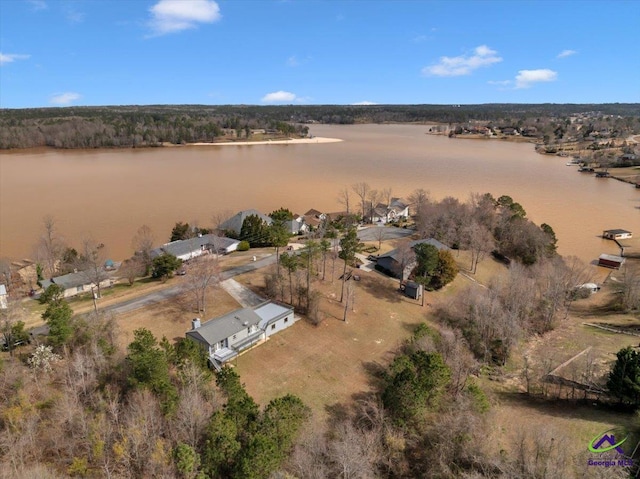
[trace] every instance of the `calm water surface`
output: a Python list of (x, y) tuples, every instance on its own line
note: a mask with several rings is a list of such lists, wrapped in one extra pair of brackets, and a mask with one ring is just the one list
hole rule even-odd
[(603, 229), (624, 228), (640, 233), (640, 191), (624, 183), (577, 173), (575, 167), (567, 167), (563, 158), (537, 155), (532, 145), (493, 141), (452, 139), (425, 134), (428, 127), (409, 125), (379, 125), (335, 126), (315, 125), (310, 129), (314, 135), (345, 139), (340, 143), (327, 144), (182, 147), (134, 150), (63, 151), (50, 150), (22, 153), (3, 153), (0, 157), (0, 257), (29, 258), (42, 228), (42, 217), (49, 213), (56, 218), (60, 231), (71, 244), (78, 246), (82, 237), (90, 236), (106, 244), (111, 256), (119, 260), (132, 254), (131, 239), (139, 226), (146, 224), (153, 228), (158, 244), (168, 240), (172, 226), (179, 220), (207, 227), (216, 212), (256, 208), (267, 213), (282, 206), (301, 214), (311, 208), (328, 211), (342, 209), (337, 200), (338, 189), (364, 180), (374, 188), (391, 187), (396, 196), (405, 196), (418, 187), (426, 188), (436, 200), (450, 195), (465, 201), (471, 192), (509, 195), (522, 204), (534, 222), (551, 224), (558, 235), (560, 252), (591, 261), (603, 252), (616, 253), (614, 245), (598, 238)]

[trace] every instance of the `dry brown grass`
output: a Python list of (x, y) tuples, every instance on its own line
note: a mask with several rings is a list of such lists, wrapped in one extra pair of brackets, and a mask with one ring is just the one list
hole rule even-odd
[[(326, 281), (315, 280), (314, 289), (324, 294), (321, 309), (326, 319), (316, 327), (303, 319), (257, 348), (239, 357), (236, 366), (248, 391), (258, 402), (263, 404), (280, 395), (290, 393), (299, 395), (321, 418), (329, 405), (350, 401), (352, 396), (370, 389), (372, 378), (370, 371), (377, 364), (386, 364), (395, 350), (421, 322), (428, 321), (432, 305), (448, 296), (448, 292), (426, 293), (425, 306), (404, 296), (398, 291), (399, 283), (376, 272), (355, 271), (362, 279), (353, 283), (356, 287), (355, 312), (349, 307), (347, 321), (343, 322), (344, 304), (339, 302), (341, 282), (337, 279), (341, 273), (340, 262), (336, 262), (336, 272), (334, 282), (329, 279), (331, 268), (328, 264)], [(257, 291), (264, 287), (264, 270), (243, 275), (235, 279)], [(459, 276), (450, 287), (459, 288), (458, 284), (469, 281)]]
[(207, 295), (206, 314), (197, 314), (190, 309), (185, 297), (178, 297), (172, 300), (154, 304), (154, 305), (126, 313), (117, 315), (116, 320), (120, 331), (119, 340), (120, 344), (124, 349), (133, 339), (133, 331), (140, 328), (145, 328), (149, 330), (159, 339), (164, 336), (171, 342), (185, 337), (185, 332), (191, 328), (191, 320), (196, 317), (200, 317), (205, 320), (219, 316), (240, 307), (235, 300), (220, 288), (210, 289)]

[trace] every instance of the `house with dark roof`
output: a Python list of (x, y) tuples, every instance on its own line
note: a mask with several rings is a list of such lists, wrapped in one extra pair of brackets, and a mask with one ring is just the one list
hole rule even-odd
[[(52, 284), (56, 284), (64, 288), (64, 296), (65, 298), (74, 296), (82, 293), (94, 291), (92, 290), (97, 287), (97, 284), (91, 281), (92, 276), (84, 272), (75, 272), (41, 281), (41, 285), (44, 291)], [(112, 286), (115, 282), (113, 278), (109, 276), (109, 273), (103, 270), (101, 277), (105, 278), (100, 281), (100, 288), (104, 288)]]
[(244, 308), (236, 310), (219, 317), (211, 319), (203, 323), (197, 318), (192, 321), (192, 329), (185, 334), (187, 338), (196, 342), (207, 352), (211, 365), (218, 369), (225, 363), (235, 358), (243, 351), (265, 340), (270, 336), (292, 325), (295, 321), (293, 308), (271, 302), (267, 302), (252, 308)]
[(432, 238), (427, 239), (416, 240), (409, 243), (409, 249), (398, 248), (379, 256), (376, 263), (376, 268), (386, 273), (403, 281), (407, 278), (416, 265), (415, 254), (412, 252), (416, 245), (425, 243), (433, 245), (439, 250), (448, 250), (451, 248)]
[(234, 239), (217, 236), (213, 234), (207, 234), (184, 240), (179, 240), (168, 243), (152, 250), (150, 254), (152, 259), (163, 254), (171, 254), (184, 261), (190, 260), (203, 254), (215, 253), (222, 254), (227, 254), (237, 249), (239, 241)]
[(220, 229), (227, 231), (232, 231), (239, 235), (241, 231), (244, 221), (248, 216), (255, 215), (262, 219), (267, 225), (271, 225), (272, 219), (257, 210), (253, 209), (247, 209), (239, 212), (235, 215), (228, 219), (220, 225)]

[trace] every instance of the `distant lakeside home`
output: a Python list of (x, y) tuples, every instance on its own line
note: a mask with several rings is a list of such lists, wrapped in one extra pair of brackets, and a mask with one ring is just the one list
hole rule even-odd
[[(44, 291), (53, 284), (61, 286), (64, 290), (64, 297), (66, 298), (75, 296), (79, 294), (92, 291), (98, 287), (98, 284), (92, 281), (90, 275), (84, 272), (76, 272), (40, 281)], [(106, 270), (102, 270), (102, 275), (104, 278), (99, 283), (99, 288), (106, 288), (111, 286), (114, 284), (114, 280)]]
[(210, 319), (203, 324), (199, 318), (192, 320), (192, 329), (186, 332), (186, 337), (196, 342), (201, 348), (207, 352), (210, 364), (216, 369), (220, 369), (223, 364), (235, 358), (243, 351), (267, 339), (272, 335), (289, 327), (295, 322), (294, 311), (292, 307), (273, 302), (265, 302), (253, 308), (241, 308), (216, 318)]
[(415, 246), (421, 244), (429, 244), (436, 247), (439, 250), (450, 250), (449, 247), (432, 238), (427, 239), (423, 239), (410, 242), (407, 249), (398, 248), (381, 255), (377, 259), (376, 268), (391, 276), (404, 281), (415, 267), (417, 263), (416, 262), (414, 250)]
[(207, 234), (192, 238), (170, 242), (152, 250), (150, 254), (151, 258), (155, 258), (164, 254), (170, 254), (184, 261), (187, 261), (202, 255), (212, 253), (223, 254), (227, 254), (237, 250), (239, 241), (234, 239), (219, 236), (212, 234)]

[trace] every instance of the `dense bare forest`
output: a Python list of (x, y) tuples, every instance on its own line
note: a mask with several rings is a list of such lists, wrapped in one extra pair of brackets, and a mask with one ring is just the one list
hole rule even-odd
[(128, 106), (8, 109), (0, 110), (0, 149), (40, 147), (73, 148), (148, 147), (168, 143), (175, 144), (252, 138), (254, 130), (277, 135), (305, 135), (308, 123), (341, 124), (398, 122), (421, 123), (445, 123), (454, 127), (472, 122), (492, 122), (497, 126), (527, 129), (531, 137), (540, 138), (557, 136), (558, 129), (565, 131), (567, 118), (572, 115), (582, 114), (597, 118), (608, 117), (619, 137), (640, 130), (640, 106), (636, 104), (566, 105), (548, 104), (533, 105), (499, 104), (480, 105), (377, 105), (355, 106), (324, 105), (314, 106), (216, 106), (196, 105), (158, 106)]

